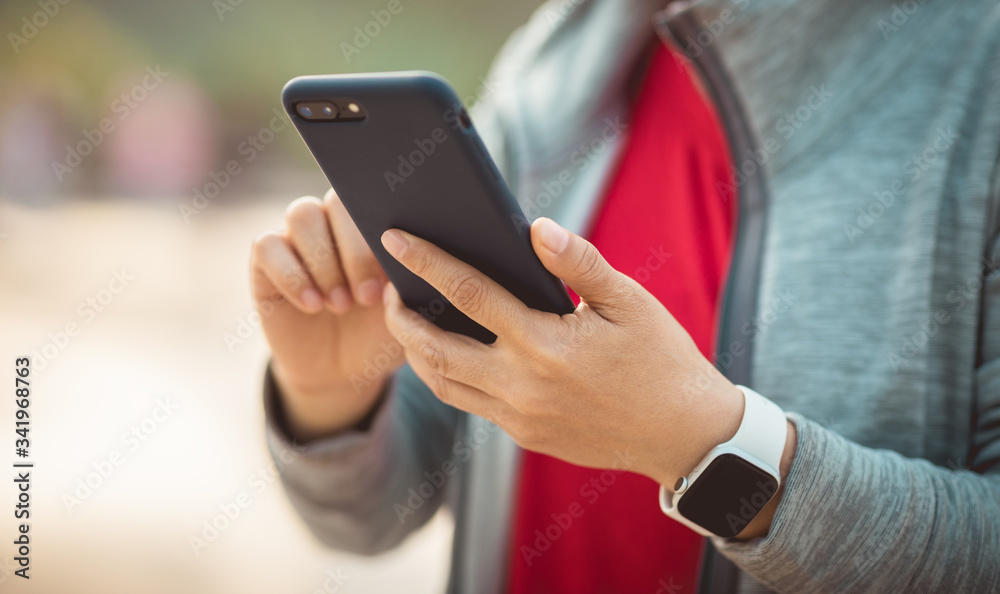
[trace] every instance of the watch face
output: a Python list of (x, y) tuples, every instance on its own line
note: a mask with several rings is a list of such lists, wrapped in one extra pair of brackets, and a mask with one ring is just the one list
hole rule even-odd
[(717, 535), (730, 538), (740, 533), (777, 492), (778, 482), (773, 476), (737, 455), (726, 453), (714, 459), (683, 495), (678, 503), (678, 511), (681, 515)]

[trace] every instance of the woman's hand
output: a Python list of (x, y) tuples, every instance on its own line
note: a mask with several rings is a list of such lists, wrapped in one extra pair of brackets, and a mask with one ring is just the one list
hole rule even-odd
[(388, 377), (403, 363), (402, 350), (386, 328), (381, 295), (387, 279), (375, 257), (332, 189), (323, 200), (307, 196), (293, 201), (286, 211), (284, 230), (262, 234), (253, 244), (251, 260), (252, 292), (272, 354), (272, 368), (281, 393), (290, 430), (297, 439), (305, 440), (336, 432), (355, 424), (369, 414)]
[(492, 346), (438, 328), (404, 305), (390, 284), (384, 294), (386, 323), (416, 373), (442, 401), (499, 424), (520, 446), (584, 466), (608, 468), (628, 460), (628, 468), (669, 486), (692, 469), (712, 448), (734, 436), (742, 419), (743, 395), (702, 356), (685, 330), (653, 296), (631, 279), (613, 269), (590, 243), (543, 217), (531, 226), (533, 246), (543, 265), (583, 299), (574, 313), (561, 316), (532, 310), (486, 276), (424, 240), (395, 229), (383, 234), (383, 244), (402, 264), (436, 288), (459, 309), (499, 337)]

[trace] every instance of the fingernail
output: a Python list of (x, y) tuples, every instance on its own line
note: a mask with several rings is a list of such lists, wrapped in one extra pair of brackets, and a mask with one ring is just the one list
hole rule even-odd
[(319, 293), (314, 289), (311, 288), (304, 290), (301, 296), (303, 303), (308, 310), (313, 311), (319, 311), (322, 307), (322, 299)]
[(348, 290), (343, 287), (336, 287), (330, 291), (329, 297), (331, 305), (335, 312), (340, 313), (344, 313), (350, 309), (352, 302), (351, 296)]
[(556, 254), (561, 254), (566, 248), (570, 239), (568, 231), (563, 228), (549, 218), (543, 218), (539, 224), (540, 228), (540, 235), (541, 243), (550, 251)]
[(357, 288), (359, 301), (364, 305), (368, 306), (377, 303), (379, 299), (382, 287), (380, 282), (375, 279), (369, 279), (362, 282)]
[(397, 230), (391, 229), (382, 234), (382, 243), (386, 250), (397, 259), (403, 256), (408, 246), (406, 238)]

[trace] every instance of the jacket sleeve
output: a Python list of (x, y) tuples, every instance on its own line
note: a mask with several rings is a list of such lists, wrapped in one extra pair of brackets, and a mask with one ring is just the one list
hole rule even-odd
[(1000, 268), (1000, 243), (994, 239), (984, 282), (981, 322), (980, 362), (975, 372), (976, 406), (969, 470), (938, 467), (925, 460), (906, 458), (894, 452), (865, 448), (797, 415), (790, 415), (798, 430), (797, 449), (782, 499), (767, 537), (747, 542), (712, 539), (719, 550), (762, 583), (778, 592), (1000, 592)]
[(268, 368), (264, 391), (267, 441), (289, 499), (314, 534), (327, 545), (357, 554), (374, 555), (398, 545), (405, 537), (428, 521), (441, 505), (456, 468), (450, 461), (454, 447), (456, 429), (463, 413), (439, 401), (407, 365), (391, 379), (382, 400), (366, 425), (331, 437), (298, 445), (290, 437), (284, 423), (275, 383)]

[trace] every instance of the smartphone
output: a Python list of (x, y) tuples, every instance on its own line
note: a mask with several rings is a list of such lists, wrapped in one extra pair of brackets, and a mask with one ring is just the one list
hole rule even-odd
[(391, 228), (399, 228), (429, 241), (490, 277), (532, 309), (560, 314), (571, 313), (575, 308), (562, 282), (545, 269), (531, 247), (528, 222), (483, 144), (457, 94), (443, 77), (427, 71), (341, 75), (305, 76), (291, 79), (282, 90), (283, 107), (406, 305), (443, 329), (492, 343), (495, 335), (460, 312), (433, 287), (398, 263), (381, 245), (381, 234)]

